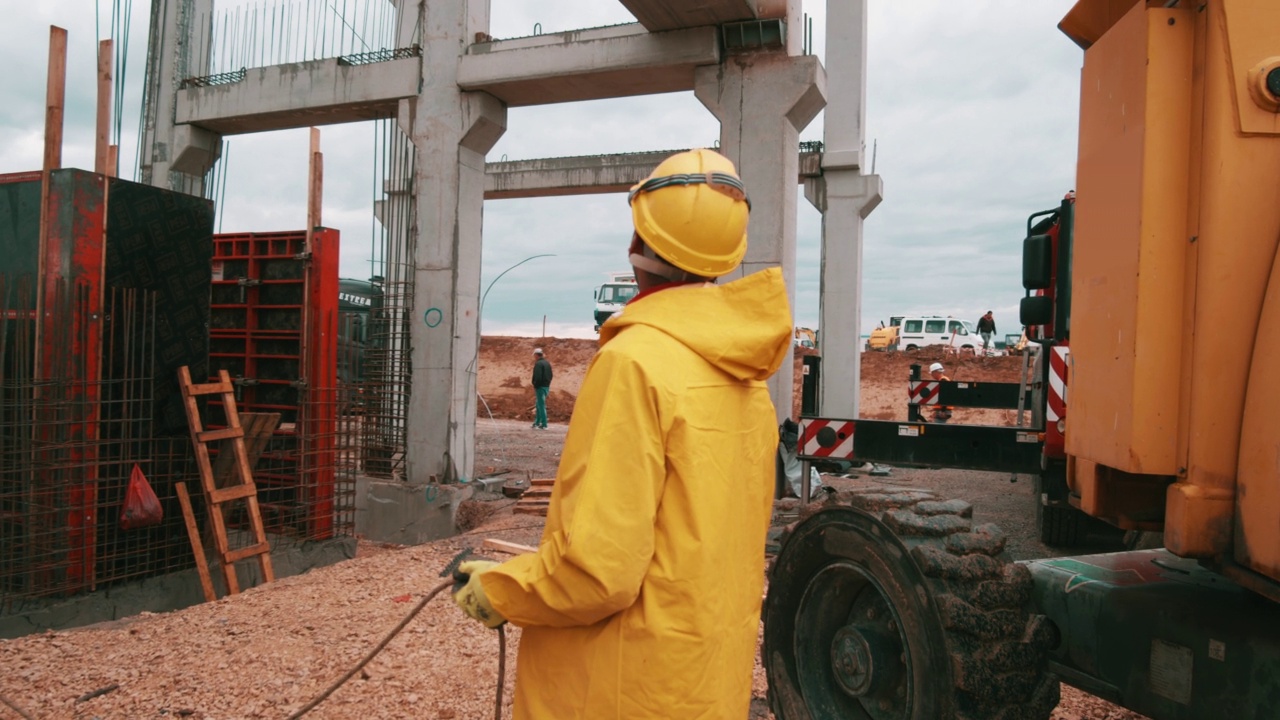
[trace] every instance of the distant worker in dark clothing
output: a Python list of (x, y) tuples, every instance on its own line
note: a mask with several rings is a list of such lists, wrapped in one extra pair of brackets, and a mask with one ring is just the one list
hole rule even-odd
[(996, 326), (993, 317), (993, 313), (989, 310), (986, 314), (981, 317), (977, 323), (977, 329), (982, 338), (983, 342), (984, 356), (988, 353), (989, 348), (993, 334), (996, 332)]
[(551, 364), (545, 357), (542, 349), (537, 347), (534, 351), (536, 358), (532, 378), (532, 384), (535, 390), (536, 400), (536, 413), (535, 420), (532, 426), (535, 429), (547, 429), (547, 416), (546, 403), (553, 375)]

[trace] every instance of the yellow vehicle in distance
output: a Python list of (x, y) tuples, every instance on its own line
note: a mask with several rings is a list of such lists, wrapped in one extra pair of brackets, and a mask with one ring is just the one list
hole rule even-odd
[(865, 350), (890, 351), (899, 350), (900, 328), (904, 316), (891, 316), (887, 326), (883, 323), (872, 331), (865, 345)]
[(805, 327), (796, 327), (794, 331), (794, 346), (812, 349), (817, 349), (817, 333), (812, 329)]

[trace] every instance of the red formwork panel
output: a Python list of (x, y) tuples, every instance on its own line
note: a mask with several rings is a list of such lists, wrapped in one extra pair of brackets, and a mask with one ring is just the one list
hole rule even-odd
[(333, 229), (316, 228), (308, 248), (306, 231), (221, 234), (214, 236), (213, 284), (210, 323), (210, 373), (226, 369), (238, 386), (239, 412), (280, 412), (281, 426), (254, 474), (268, 530), (322, 540), (333, 535), (335, 436), (337, 421), (336, 375), (339, 232)]
[(60, 170), (49, 174), (45, 237), (39, 248), (40, 273), (37, 312), (37, 380), (58, 380), (66, 384), (62, 402), (75, 409), (73, 422), (59, 422), (61, 412), (55, 407), (44, 407), (45, 417), (35, 418), (48, 463), (55, 468), (41, 473), (40, 487), (59, 490), (50, 500), (60, 506), (50, 538), (60, 537), (56, 526), (66, 527), (66, 578), (60, 582), (71, 591), (92, 587), (95, 583), (97, 536), (97, 451), (103, 307), (103, 280), (107, 177), (78, 170)]
[[(44, 275), (41, 279), (42, 312), (41, 373), (47, 378), (81, 379), (82, 383), (74, 383), (67, 399), (85, 407), (80, 419), (69, 428), (72, 464), (83, 468), (83, 482), (67, 484), (68, 578), (73, 588), (94, 587), (97, 558), (97, 451), (95, 445), (99, 432), (102, 329), (102, 295), (105, 286), (101, 268), (105, 263), (106, 223), (106, 190), (109, 178), (85, 172), (50, 172), (48, 224), (44, 253)], [(52, 303), (70, 309), (70, 323), (57, 321), (59, 313), (50, 313)], [(56, 337), (60, 330), (66, 337)]]
[[(103, 306), (103, 272), (105, 237), (106, 177), (71, 169), (48, 173), (34, 172), (0, 175), (4, 187), (5, 221), (11, 226), (0, 248), (0, 275), (7, 275), (6, 314), (0, 321), (0, 332), (14, 334), (17, 323), (28, 323), (33, 336), (30, 372), (34, 395), (30, 400), (31, 454), (28, 461), (33, 471), (23, 492), (23, 507), (4, 513), (9, 530), (0, 534), (7, 541), (19, 535), (25, 540), (21, 550), (29, 568), (28, 586), (74, 592), (94, 585), (97, 541), (97, 454)], [(33, 294), (15, 304), (12, 290), (29, 278)], [(49, 194), (46, 210), (41, 218), (41, 192)], [(6, 379), (0, 364), (0, 380)]]
[[(164, 478), (150, 472), (158, 461), (153, 446), (158, 383), (154, 374), (156, 326), (146, 335), (148, 304), (152, 323), (157, 302), (176, 307), (196, 326), (204, 328), (208, 287), (181, 276), (182, 263), (163, 263), (144, 272), (135, 267), (134, 255), (165, 255), (154, 248), (180, 248), (171, 254), (203, 263), (205, 283), (213, 206), (207, 201), (67, 167), (46, 174), (39, 172), (0, 175), (0, 308), (0, 505), (0, 613), (11, 599), (74, 593), (129, 578), (167, 571), (175, 538), (186, 537), (180, 519), (167, 510), (164, 524), (125, 531), (117, 521), (130, 468), (136, 461), (147, 471), (162, 503), (171, 499)], [(201, 340), (194, 351), (167, 354), (180, 364), (204, 365), (207, 349)], [(142, 299), (140, 307), (114, 303), (125, 294)], [(207, 250), (202, 260), (188, 242), (193, 238)], [(167, 466), (179, 467), (183, 459), (175, 456)], [(189, 547), (180, 562), (189, 562)]]

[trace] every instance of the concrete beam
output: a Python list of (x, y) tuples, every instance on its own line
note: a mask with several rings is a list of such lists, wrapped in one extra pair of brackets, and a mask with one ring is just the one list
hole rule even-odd
[(756, 0), (701, 0), (695, 3), (684, 0), (620, 0), (621, 4), (647, 29), (653, 32), (684, 28), (713, 25), (730, 22), (756, 18)]
[(652, 34), (639, 24), (626, 25), (472, 44), (458, 66), (457, 83), (462, 90), (487, 92), (514, 107), (693, 90), (695, 67), (719, 64), (720, 46), (717, 28), (707, 27)]
[[(661, 151), (495, 162), (486, 162), (485, 200), (613, 193), (624, 192), (647, 177), (662, 160), (680, 150)], [(799, 158), (799, 183), (822, 174), (822, 153), (815, 151), (801, 151)]]
[(236, 83), (178, 90), (176, 102), (176, 122), (195, 125), (226, 135), (361, 121), (394, 115), (400, 99), (417, 97), (419, 87), (421, 58), (411, 57), (364, 65), (346, 65), (333, 58), (248, 69), (244, 79)]

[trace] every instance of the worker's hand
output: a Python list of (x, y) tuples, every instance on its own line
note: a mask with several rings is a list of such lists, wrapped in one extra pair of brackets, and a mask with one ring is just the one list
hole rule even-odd
[(453, 598), (463, 612), (490, 628), (496, 628), (507, 621), (492, 607), (484, 592), (478, 576), (500, 564), (496, 562), (480, 560), (462, 562), (454, 573), (455, 583), (453, 589)]

